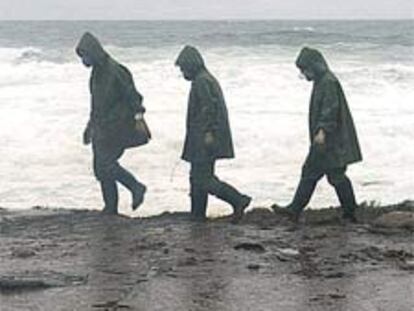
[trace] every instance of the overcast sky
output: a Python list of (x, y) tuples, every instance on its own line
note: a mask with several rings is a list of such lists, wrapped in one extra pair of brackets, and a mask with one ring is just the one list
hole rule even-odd
[(414, 0), (0, 0), (0, 19), (132, 19), (261, 19), (414, 19)]

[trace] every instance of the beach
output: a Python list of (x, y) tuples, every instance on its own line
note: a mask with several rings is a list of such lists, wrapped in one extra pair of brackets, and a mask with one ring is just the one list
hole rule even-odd
[[(338, 209), (325, 209), (318, 211), (307, 211), (299, 224), (290, 223), (283, 215), (267, 209), (252, 209), (240, 224), (234, 226), (227, 217), (211, 219), (204, 223), (190, 222), (186, 213), (166, 213), (148, 218), (133, 218), (103, 215), (96, 211), (37, 208), (26, 210), (0, 210), (0, 261), (0, 303), (2, 311), (31, 310), (147, 310), (243, 310), (268, 311), (272, 310), (297, 311), (321, 310), (368, 311), (381, 310), (410, 311), (414, 304), (413, 202), (408, 201), (400, 204), (386, 207), (361, 207), (357, 210), (358, 224), (341, 224)], [(404, 216), (396, 222), (382, 216), (396, 214)]]

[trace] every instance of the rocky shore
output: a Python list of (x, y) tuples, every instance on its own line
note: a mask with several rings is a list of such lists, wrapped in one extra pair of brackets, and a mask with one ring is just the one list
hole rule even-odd
[(209, 310), (298, 311), (326, 310), (361, 311), (381, 310), (394, 311), (409, 311), (414, 309), (414, 203), (407, 201), (400, 204), (383, 207), (364, 204), (357, 210), (358, 224), (341, 223), (338, 209), (307, 210), (299, 224), (291, 223), (283, 214), (263, 208), (257, 208), (248, 212), (240, 224), (234, 226), (227, 217), (210, 220), (204, 223), (191, 223), (185, 213), (165, 214), (149, 218), (129, 218), (121, 216), (106, 216), (94, 211), (36, 208), (23, 211), (0, 209), (0, 311), (31, 310), (160, 310), (205, 311)]

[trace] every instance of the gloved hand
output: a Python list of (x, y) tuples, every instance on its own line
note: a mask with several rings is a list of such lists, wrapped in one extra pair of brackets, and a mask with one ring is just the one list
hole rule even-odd
[(88, 125), (85, 129), (83, 133), (83, 144), (85, 145), (89, 145), (91, 142), (92, 138), (90, 126)]
[(135, 117), (135, 129), (140, 132), (144, 133), (147, 137), (149, 139), (151, 139), (151, 133), (143, 117), (143, 115), (142, 113), (138, 113)]
[(211, 147), (215, 143), (215, 139), (213, 133), (211, 132), (206, 132), (204, 138), (204, 143), (206, 147)]
[(314, 143), (318, 145), (324, 145), (325, 143), (325, 133), (323, 129), (319, 129), (319, 130), (315, 136), (314, 139)]

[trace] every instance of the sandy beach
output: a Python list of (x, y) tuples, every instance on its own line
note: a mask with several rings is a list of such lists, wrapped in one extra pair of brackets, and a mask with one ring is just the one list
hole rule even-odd
[(39, 208), (20, 211), (0, 209), (0, 311), (31, 310), (200, 310), (271, 310), (298, 311), (317, 310), (372, 311), (376, 310), (413, 311), (414, 295), (413, 202), (407, 201), (398, 205), (383, 207), (362, 206), (357, 210), (359, 224), (343, 224), (339, 219), (339, 209), (308, 210), (299, 224), (292, 224), (281, 214), (258, 208), (249, 212), (240, 224), (233, 226), (228, 218), (213, 219), (203, 223), (189, 222), (187, 213), (165, 214), (149, 218), (134, 218), (106, 216), (96, 211), (79, 211)]

